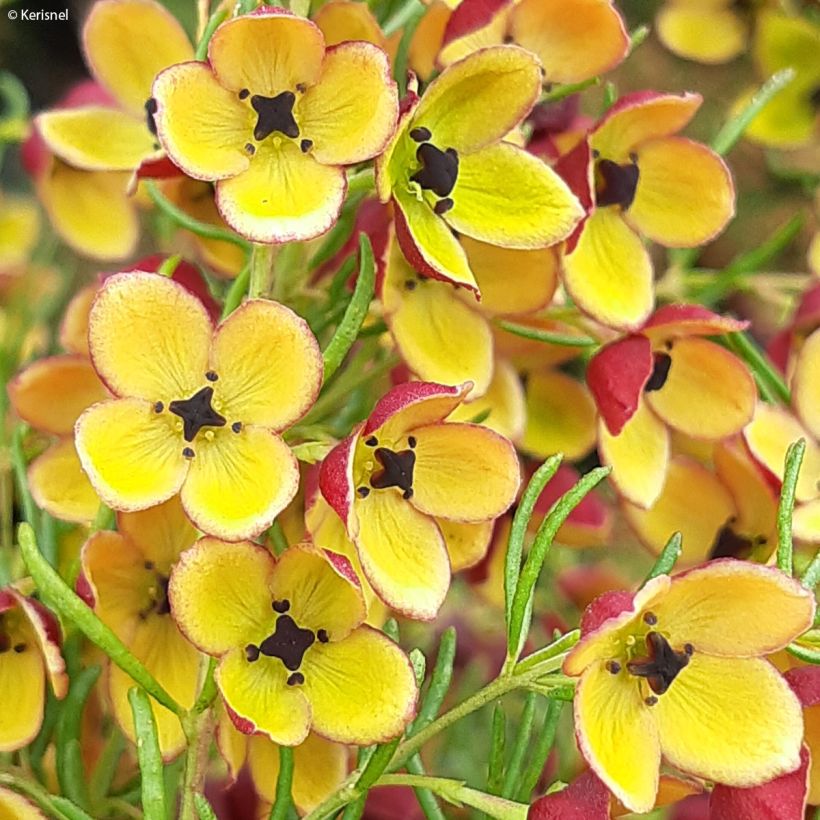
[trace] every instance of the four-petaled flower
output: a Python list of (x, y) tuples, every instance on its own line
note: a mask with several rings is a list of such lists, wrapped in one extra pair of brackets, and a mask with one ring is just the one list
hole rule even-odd
[(277, 560), (268, 551), (250, 542), (228, 543), (205, 537), (182, 556), (171, 576), (169, 590), (172, 613), (186, 636), (205, 652), (220, 658), (215, 678), (236, 727), (245, 733), (263, 732), (280, 745), (302, 744), (310, 729), (334, 741), (364, 745), (385, 741), (399, 734), (415, 713), (417, 690), (410, 662), (400, 649), (383, 634), (363, 624), (366, 607), (354, 572), (345, 558), (304, 544), (291, 547)]
[(377, 46), (362, 41), (348, 42), (326, 49), (323, 34), (315, 24), (276, 7), (262, 6), (253, 13), (230, 20), (217, 29), (209, 43), (208, 62), (186, 62), (161, 72), (153, 87), (158, 137), (174, 162), (192, 178), (216, 182), (216, 203), (226, 222), (243, 235), (258, 242), (285, 242), (312, 238), (328, 230), (337, 218), (348, 186), (342, 167), (370, 159), (381, 151), (393, 133), (398, 113), (397, 88), (390, 77), (389, 59)]
[(326, 500), (345, 523), (350, 539), (356, 544), (363, 571), (378, 595), (391, 607), (411, 617), (430, 620), (435, 616), (449, 588), (451, 571), (473, 565), (481, 559), (489, 546), (493, 521), (513, 503), (520, 483), (519, 465), (511, 442), (483, 426), (445, 421), (470, 391), (471, 383), (453, 387), (424, 382), (410, 382), (395, 387), (380, 400), (367, 420), (325, 458), (320, 475), (320, 488)]
[(318, 394), (323, 370), (320, 350), (306, 323), (283, 305), (267, 300), (249, 300), (214, 330), (204, 305), (181, 286), (159, 275), (137, 272), (112, 276), (97, 295), (89, 318), (89, 343), (92, 361), (101, 378), (118, 398), (92, 406), (76, 422), (76, 445), (84, 469), (101, 498), (114, 509), (133, 511), (153, 506), (180, 492), (185, 511), (200, 529), (232, 541), (253, 536), (265, 529), (296, 494), (298, 483), (297, 461), (278, 433), (304, 414)]
[(639, 814), (651, 810), (655, 801), (661, 755), (676, 768), (706, 779), (733, 786), (754, 786), (799, 767), (803, 727), (800, 704), (784, 679), (763, 656), (782, 648), (812, 625), (815, 608), (813, 593), (776, 569), (724, 558), (673, 577), (661, 575), (648, 582), (635, 596), (625, 592), (607, 592), (588, 607), (581, 622), (582, 638), (566, 658), (563, 669), (567, 675), (580, 677), (574, 701), (576, 734), (581, 751), (596, 774), (626, 806)]

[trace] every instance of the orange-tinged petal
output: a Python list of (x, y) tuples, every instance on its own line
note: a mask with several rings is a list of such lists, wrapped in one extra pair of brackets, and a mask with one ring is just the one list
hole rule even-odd
[(468, 380), (473, 382), (473, 394), (480, 395), (486, 391), (493, 373), (493, 337), (486, 319), (462, 300), (448, 283), (417, 276), (401, 254), (398, 243), (394, 241), (391, 245), (382, 292), (385, 316), (401, 355), (411, 370), (422, 379), (445, 384), (460, 384)]
[(309, 154), (303, 153), (295, 142), (288, 140), (277, 146), (275, 139), (259, 144), (249, 168), (237, 176), (217, 183), (217, 206), (225, 221), (244, 236), (258, 242), (285, 242), (311, 239), (327, 231), (337, 219), (346, 191), (347, 184), (344, 172), (338, 167), (321, 165)]
[(437, 523), (444, 538), (450, 560), (452, 571), (459, 571), (475, 565), (484, 558), (490, 545), (494, 527), (494, 521), (488, 521), (476, 523), (463, 523), (440, 518)]
[(383, 742), (400, 734), (415, 714), (417, 690), (413, 671), (408, 659), (397, 645), (381, 633), (367, 626), (361, 626), (343, 640), (314, 644), (303, 663), (305, 681), (302, 687), (311, 707), (314, 727), (317, 732), (334, 741), (359, 745)]
[(260, 658), (256, 663), (248, 661), (243, 647), (231, 651), (223, 658), (216, 670), (216, 680), (227, 705), (238, 717), (243, 731), (247, 734), (258, 732), (266, 734), (271, 740), (282, 745), (299, 745), (307, 736), (311, 722), (311, 707), (305, 695), (305, 687), (286, 685), (287, 675), (284, 665), (277, 659)]
[(541, 80), (540, 64), (536, 56), (517, 46), (496, 46), (473, 53), (449, 67), (431, 83), (425, 91), (412, 119), (412, 127), (425, 127), (432, 131), (432, 141), (443, 150), (447, 147), (455, 148), (463, 161), (464, 156), (499, 140), (524, 118), (535, 102), (540, 92)]
[(676, 645), (691, 642), (697, 652), (729, 657), (748, 657), (769, 654), (784, 647), (811, 626), (815, 608), (813, 594), (793, 579), (776, 569), (733, 559), (721, 559), (693, 569), (674, 578), (668, 592), (650, 605), (668, 641)]
[(208, 353), (211, 337), (211, 323), (206, 309), (199, 300), (183, 287), (163, 276), (139, 272), (120, 274), (107, 280), (94, 302), (89, 321), (89, 344), (93, 362), (102, 379), (118, 395), (137, 397), (153, 401), (186, 399), (202, 386), (208, 366)]
[(667, 428), (652, 412), (645, 403), (641, 401), (636, 411), (618, 436), (611, 436), (603, 421), (599, 421), (599, 444), (602, 461), (612, 467), (611, 479), (621, 494), (629, 501), (644, 508), (651, 507), (657, 500), (663, 488), (669, 459), (669, 434)]
[(139, 233), (139, 222), (133, 205), (126, 194), (131, 174), (123, 172), (89, 172), (76, 169), (56, 159), (51, 168), (38, 182), (39, 195), (56, 231), (74, 250), (83, 255), (102, 260), (118, 260), (129, 256), (136, 246)]
[(820, 448), (797, 419), (786, 410), (780, 407), (759, 402), (753, 419), (743, 431), (744, 438), (753, 456), (771, 473), (782, 481), (784, 473), (786, 453), (791, 444), (801, 438), (806, 439), (806, 449), (797, 482), (796, 497), (798, 501), (810, 501), (818, 496), (818, 480), (820, 480)]
[(667, 3), (656, 16), (656, 30), (659, 38), (670, 51), (684, 58), (707, 64), (720, 64), (732, 60), (745, 50), (748, 35), (746, 26), (737, 11), (730, 7), (719, 9), (690, 8), (684, 3)]
[[(623, 60), (628, 51), (629, 40), (623, 21), (610, 0), (581, 0), (570, 8), (561, 0), (523, 0), (514, 7), (510, 19), (510, 30), (515, 42), (538, 55), (544, 67), (544, 80), (551, 83), (577, 83), (610, 70)], [(588, 47), (591, 42), (595, 44), (594, 48)]]
[(464, 235), (460, 239), (481, 294), (481, 301), (478, 306), (483, 313), (512, 315), (530, 313), (548, 305), (557, 287), (557, 257), (554, 249), (548, 248), (528, 250), (501, 247), (476, 240)]
[(754, 786), (794, 769), (799, 765), (803, 726), (800, 704), (786, 682), (768, 662), (760, 659), (716, 658), (696, 651), (654, 707), (663, 755), (675, 767), (704, 778), (733, 786)]
[(8, 651), (0, 654), (0, 687), (6, 707), (0, 715), (0, 751), (5, 752), (16, 750), (30, 743), (38, 733), (42, 722), (45, 697), (45, 663), (39, 651), (32, 646), (28, 646), (24, 652)]
[(737, 514), (732, 496), (716, 476), (700, 465), (684, 457), (676, 457), (669, 462), (666, 481), (658, 498), (647, 510), (627, 502), (624, 506), (625, 516), (643, 542), (652, 552), (658, 555), (674, 532), (680, 532), (683, 538), (682, 549), (682, 560), (690, 563), (708, 559), (720, 531)]
[(429, 620), (435, 617), (450, 585), (450, 564), (443, 537), (434, 520), (419, 512), (397, 492), (389, 490), (373, 491), (365, 498), (357, 498), (354, 507), (355, 520), (349, 525), (352, 537), (357, 546), (363, 570), (377, 594), (391, 607), (413, 618)]
[(598, 661), (585, 671), (577, 686), (574, 702), (576, 737), (582, 753), (594, 771), (621, 802), (635, 812), (642, 813), (650, 811), (654, 806), (658, 785), (660, 758), (660, 747), (653, 712), (644, 704), (639, 687), (623, 668), (617, 675), (607, 670), (604, 661)]
[(317, 632), (322, 628), (326, 631), (331, 641), (342, 640), (365, 619), (366, 611), (362, 593), (349, 562), (337, 554), (332, 563), (323, 552), (307, 545), (300, 545), (285, 551), (279, 560), (271, 579), (270, 590), (274, 600), (286, 600), (290, 602), (289, 615), (302, 627)]
[(801, 348), (793, 378), (793, 400), (795, 411), (805, 426), (813, 433), (816, 438), (820, 439), (820, 330), (815, 330), (806, 340)]
[(582, 208), (564, 181), (542, 161), (525, 150), (506, 142), (502, 142), (460, 157), (456, 182), (451, 194), (454, 205), (445, 215), (445, 221), (459, 232), (480, 240), (509, 248), (530, 249), (541, 248), (567, 238), (583, 214)]
[(293, 423), (305, 413), (314, 402), (321, 386), (323, 370), (322, 356), (317, 342), (306, 322), (287, 307), (268, 300), (256, 299), (247, 301), (230, 315), (219, 327), (214, 337), (210, 358), (211, 369), (218, 374), (217, 391), (222, 405), (219, 412), (231, 422), (235, 420), (281, 430)]
[(596, 209), (585, 222), (579, 239), (572, 252), (563, 255), (562, 264), (565, 286), (579, 307), (594, 318), (606, 325), (624, 329), (637, 329), (649, 315), (654, 305), (652, 262), (641, 240), (624, 221), (620, 212), (614, 207)]
[(265, 7), (254, 14), (240, 16), (226, 22), (217, 29), (209, 44), (208, 57), (221, 84), (235, 93), (247, 88), (251, 94), (273, 97), (284, 91), (296, 91), (298, 85), (313, 85), (319, 77), (324, 50), (324, 38), (318, 27), (309, 21), (280, 9)]
[(385, 146), (395, 130), (398, 113), (398, 91), (390, 73), (390, 65), (386, 54), (379, 47), (360, 41), (343, 43), (327, 51), (318, 83), (307, 90), (301, 98), (295, 111), (302, 137), (312, 141), (310, 152), (319, 163), (333, 165), (346, 165), (361, 162), (378, 154)]
[(276, 621), (271, 605), (270, 583), (275, 564), (273, 556), (262, 547), (249, 543), (227, 543), (206, 537), (184, 553), (172, 573), (169, 585), (169, 596), (173, 616), (188, 639), (208, 654), (221, 655), (256, 638)]
[(756, 399), (756, 388), (752, 377), (744, 363), (733, 354), (715, 343), (701, 338), (681, 338), (676, 341), (670, 353), (671, 363), (666, 380), (660, 389), (644, 392), (644, 399), (658, 416), (669, 425), (693, 438), (721, 439), (739, 432), (753, 417)]
[(144, 509), (166, 500), (178, 492), (188, 471), (188, 463), (182, 454), (182, 442), (169, 420), (158, 416), (150, 403), (139, 399), (121, 399), (96, 404), (84, 413), (77, 422), (75, 442), (82, 466), (100, 497), (107, 505), (119, 510), (133, 510)]
[[(340, 786), (347, 773), (347, 750), (343, 745), (327, 740), (312, 731), (302, 743), (293, 749), (294, 764), (292, 786), (292, 794), (295, 805), (303, 812), (309, 812)], [(279, 748), (264, 735), (254, 735), (248, 739), (248, 762), (255, 789), (263, 800), (274, 803), (279, 770)]]
[(70, 353), (79, 354), (89, 358), (90, 354), (88, 347), (88, 318), (93, 301), (99, 289), (99, 285), (95, 282), (78, 290), (71, 299), (66, 307), (59, 330), (59, 341), (62, 347)]
[(503, 0), (491, 4), (481, 3), (467, 4), (455, 3), (454, 13), (448, 21), (444, 34), (446, 41), (439, 51), (437, 61), (438, 66), (447, 66), (481, 49), (502, 44), (507, 34), (511, 5)]
[(313, 21), (323, 33), (326, 45), (330, 47), (346, 41), (365, 41), (371, 43), (386, 51), (387, 41), (373, 14), (367, 4), (350, 0), (331, 0), (322, 6), (313, 17)]
[(100, 500), (82, 467), (72, 438), (66, 438), (54, 444), (30, 464), (28, 471), (29, 487), (37, 505), (53, 516), (62, 520), (80, 523), (92, 522), (99, 508)]
[(601, 156), (616, 162), (625, 162), (636, 146), (647, 140), (672, 135), (686, 126), (701, 105), (702, 99), (700, 95), (686, 92), (678, 95), (652, 92), (637, 92), (624, 96), (609, 110), (590, 138), (590, 146), (599, 152)]
[(144, 118), (146, 102), (151, 95), (151, 85), (156, 75), (167, 66), (193, 58), (193, 48), (179, 22), (164, 6), (151, 0), (104, 0), (94, 4), (84, 26), (83, 33), (86, 59), (95, 78), (110, 91), (120, 105), (137, 117)]
[(792, 523), (794, 536), (799, 540), (805, 541), (811, 543), (816, 543), (820, 542), (820, 499), (816, 499), (801, 505), (798, 505), (795, 509)]
[(479, 425), (455, 423), (440, 423), (414, 429), (416, 455), (411, 504), (425, 514), (463, 522), (477, 522), (495, 518), (507, 510), (515, 498), (520, 482), (520, 474), (517, 456), (510, 442), (493, 431)]
[(130, 513), (120, 513), (117, 518), (117, 530), (127, 536), (139, 548), (142, 555), (163, 571), (168, 570), (178, 560), (181, 553), (192, 545), (197, 537), (197, 531), (185, 514), (178, 497), (173, 497), (166, 502), (146, 510)]
[(720, 156), (704, 145), (679, 137), (666, 137), (645, 142), (636, 148), (638, 166), (640, 173), (633, 201), (626, 212), (626, 217), (641, 234), (668, 247), (690, 247), (702, 244), (717, 235), (734, 215), (734, 188), (730, 172)]
[(556, 453), (563, 453), (566, 458), (574, 461), (586, 455), (592, 448), (596, 440), (595, 406), (588, 390), (582, 383), (557, 370), (529, 374), (526, 386), (526, 426), (522, 442), (522, 448), (540, 458), (545, 458)]
[(229, 428), (222, 429), (212, 440), (200, 437), (193, 444), (195, 455), (191, 460), (191, 467), (181, 491), (181, 499), (186, 512), (197, 526), (205, 532), (232, 541), (254, 537), (271, 525), (274, 519), (290, 502), (296, 494), (299, 481), (298, 463), (290, 449), (278, 435), (263, 428), (248, 426), (235, 433)]
[(115, 109), (102, 106), (83, 107), (50, 111), (38, 116), (36, 121), (38, 129), (49, 148), (59, 157), (78, 169), (106, 171), (131, 171), (137, 168), (144, 159), (156, 152), (155, 138), (149, 131), (143, 120)]
[(253, 110), (239, 100), (237, 95), (223, 87), (207, 64), (198, 62), (188, 62), (168, 68), (158, 76), (153, 87), (153, 95), (157, 102), (157, 111), (154, 117), (159, 137), (165, 149), (176, 164), (189, 175), (197, 179), (214, 180), (234, 176), (246, 170), (251, 162), (251, 156), (246, 148), (253, 132)]

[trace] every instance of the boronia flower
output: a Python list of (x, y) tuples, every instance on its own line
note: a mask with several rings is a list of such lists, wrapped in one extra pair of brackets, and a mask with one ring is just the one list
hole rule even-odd
[(450, 585), (451, 569), (468, 567), (480, 561), (489, 546), (493, 520), (507, 510), (515, 498), (520, 482), (518, 460), (510, 441), (480, 425), (445, 421), (448, 415), (464, 400), (472, 384), (453, 387), (424, 382), (407, 382), (396, 387), (379, 400), (369, 418), (325, 458), (320, 475), (321, 493), (346, 525), (349, 536), (356, 545), (364, 574), (385, 604), (411, 617), (429, 620), (435, 616)]
[(449, 67), (428, 86), (420, 100), (412, 93), (395, 136), (377, 162), (377, 190), (382, 201), (394, 200), (396, 234), (404, 254), (416, 271), (479, 291), (465, 251), (453, 235), (453, 230), (470, 238), (505, 247), (525, 249), (542, 248), (568, 237), (582, 215), (581, 207), (562, 180), (538, 158), (502, 139), (525, 118), (537, 99), (541, 88), (541, 65), (533, 54), (515, 46), (499, 46), (478, 51)]
[(89, 315), (89, 343), (92, 361), (102, 379), (117, 398), (91, 406), (76, 422), (76, 445), (83, 467), (101, 498), (115, 510), (134, 511), (153, 506), (180, 492), (183, 508), (199, 529), (236, 541), (260, 533), (297, 493), (298, 472), (296, 459), (278, 433), (303, 415), (315, 399), (322, 381), (322, 354), (306, 323), (283, 305), (265, 300), (248, 300), (214, 330), (204, 305), (181, 286), (160, 275), (139, 272), (114, 275), (100, 290)]
[(586, 609), (581, 626), (582, 638), (564, 661), (564, 673), (579, 678), (574, 701), (576, 733), (579, 747), (593, 770), (626, 806), (639, 814), (650, 810), (655, 803), (661, 755), (674, 767), (699, 777), (732, 786), (754, 786), (799, 767), (803, 725), (799, 701), (775, 668), (761, 657), (782, 648), (812, 625), (815, 608), (813, 593), (776, 569), (725, 558), (675, 576), (660, 575), (647, 583), (635, 596), (625, 592), (605, 593)]
[(46, 695), (46, 679), (48, 678), (55, 696), (61, 700), (68, 692), (68, 679), (60, 649), (61, 634), (59, 626), (53, 615), (39, 602), (22, 594), (14, 588), (0, 589), (0, 697), (6, 706), (0, 713), (0, 752), (13, 751), (29, 744), (39, 732), (43, 719)]
[(258, 242), (285, 242), (312, 238), (328, 230), (337, 218), (347, 189), (343, 166), (363, 162), (379, 153), (392, 135), (398, 114), (397, 89), (391, 78), (388, 58), (378, 47), (364, 41), (348, 42), (326, 49), (323, 34), (315, 24), (279, 8), (264, 5), (251, 14), (230, 20), (218, 27), (209, 44), (208, 62), (186, 62), (161, 72), (153, 87), (158, 135), (172, 160), (192, 178), (216, 182), (216, 203), (224, 219), (240, 233)]
[(187, 637), (207, 653), (220, 658), (215, 678), (236, 727), (246, 734), (262, 732), (281, 745), (302, 744), (311, 729), (336, 742), (366, 745), (396, 737), (415, 713), (417, 690), (411, 664), (399, 648), (387, 636), (362, 624), (366, 609), (353, 569), (343, 557), (302, 544), (290, 548), (277, 560), (266, 550), (250, 542), (228, 543), (205, 537), (183, 555), (171, 576), (169, 590), (172, 613)]

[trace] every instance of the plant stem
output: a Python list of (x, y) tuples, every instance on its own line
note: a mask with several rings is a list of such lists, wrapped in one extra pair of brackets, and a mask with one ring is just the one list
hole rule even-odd
[(213, 722), (210, 710), (206, 710), (198, 714), (192, 710), (183, 720), (183, 726), (188, 743), (186, 752), (184, 776), (181, 790), (182, 800), (179, 816), (179, 820), (197, 820), (198, 814), (196, 806), (195, 795), (201, 792), (206, 772), (207, 757), (213, 728)]
[(278, 249), (277, 245), (255, 243), (252, 248), (250, 266), (249, 298), (269, 298), (273, 285), (274, 265)]

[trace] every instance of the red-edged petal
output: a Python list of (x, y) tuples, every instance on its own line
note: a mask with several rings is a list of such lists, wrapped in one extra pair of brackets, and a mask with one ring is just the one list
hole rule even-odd
[(702, 335), (709, 336), (741, 331), (747, 328), (750, 322), (719, 315), (699, 305), (675, 303), (658, 308), (640, 330), (655, 343), (665, 339), (680, 336)]
[(334, 447), (322, 462), (319, 475), (319, 485), (321, 492), (325, 499), (344, 522), (347, 523), (354, 498), (354, 487), (352, 473), (352, 468), (358, 434), (354, 433)]
[[(366, 435), (381, 427), (395, 415), (409, 407), (436, 398), (446, 399), (442, 402), (430, 402), (431, 415), (427, 418), (421, 418), (413, 426), (433, 423), (442, 420), (462, 399), (473, 385), (464, 385), (450, 386), (427, 382), (416, 381), (403, 383), (393, 388), (378, 401), (366, 422), (362, 434)], [(452, 404), (452, 407), (444, 412), (440, 411)]]
[(610, 820), (610, 792), (603, 783), (591, 770), (587, 770), (572, 781), (569, 786), (559, 791), (550, 793), (535, 801), (530, 808), (527, 816), (529, 820)]

